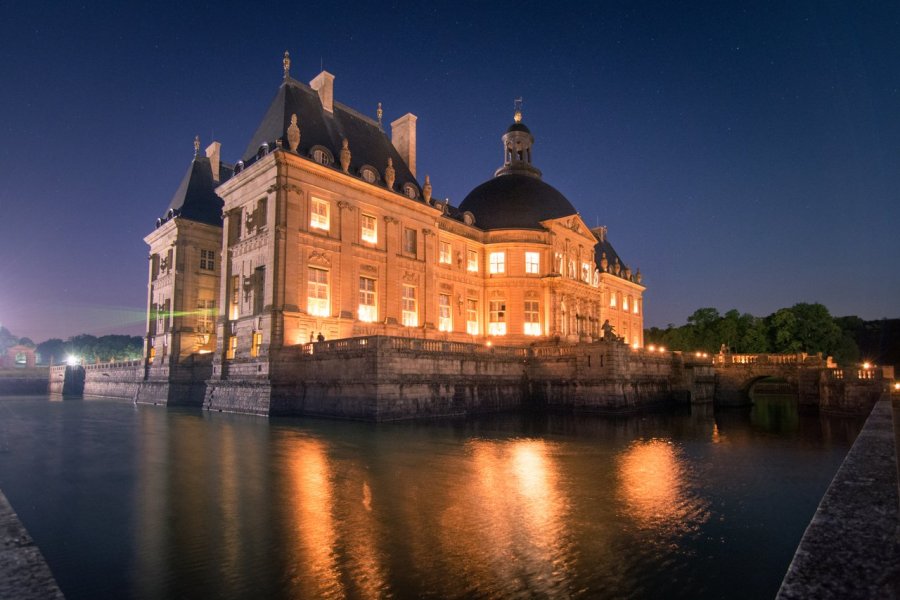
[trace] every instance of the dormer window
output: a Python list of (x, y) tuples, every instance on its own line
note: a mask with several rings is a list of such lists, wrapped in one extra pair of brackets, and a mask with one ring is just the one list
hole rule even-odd
[(317, 145), (310, 150), (310, 157), (316, 162), (326, 166), (330, 166), (334, 163), (334, 159), (330, 151), (323, 146)]
[(380, 176), (378, 172), (375, 168), (368, 165), (364, 165), (364, 166), (360, 168), (360, 175), (363, 180), (369, 183), (374, 183), (379, 180)]
[(418, 191), (416, 187), (411, 183), (406, 183), (403, 187), (403, 193), (409, 198), (415, 200), (418, 196)]

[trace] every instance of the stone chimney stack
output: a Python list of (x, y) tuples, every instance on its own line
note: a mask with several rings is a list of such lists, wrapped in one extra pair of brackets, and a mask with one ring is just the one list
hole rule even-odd
[(391, 123), (391, 134), (392, 142), (400, 155), (406, 163), (414, 177), (416, 176), (416, 123), (417, 117), (410, 112)]
[(214, 141), (206, 148), (205, 153), (210, 162), (213, 180), (216, 182), (220, 182), (220, 153), (221, 143)]
[(591, 230), (600, 242), (605, 242), (607, 235), (607, 226), (599, 226), (591, 229)]
[(310, 81), (310, 87), (317, 91), (323, 108), (328, 112), (333, 113), (333, 83), (335, 76), (323, 70), (320, 74)]

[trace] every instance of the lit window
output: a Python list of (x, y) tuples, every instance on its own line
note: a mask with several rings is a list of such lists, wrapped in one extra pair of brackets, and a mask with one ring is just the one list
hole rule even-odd
[(257, 331), (253, 333), (252, 337), (251, 350), (251, 356), (255, 357), (259, 356), (259, 351), (262, 344), (263, 336), (262, 332)]
[(478, 319), (477, 300), (473, 299), (467, 299), (467, 333), (471, 335), (478, 335), (479, 333)]
[(213, 250), (208, 250), (200, 249), (200, 270), (215, 271), (215, 259), (214, 261), (215, 253)]
[(539, 318), (539, 302), (535, 300), (526, 300), (524, 304), (524, 312), (525, 316), (524, 331), (525, 335), (533, 335), (537, 336), (541, 335), (541, 330)]
[(311, 214), (310, 227), (327, 231), (330, 229), (329, 212), (329, 203), (324, 200), (313, 198), (311, 204)]
[(439, 294), (439, 320), (438, 327), (439, 331), (452, 331), (452, 316), (450, 302), (450, 296), (447, 294)]
[(439, 244), (439, 262), (442, 264), (452, 264), (452, 254), (451, 245), (449, 242), (441, 241)]
[(478, 252), (475, 250), (467, 250), (467, 270), (470, 272), (479, 272), (479, 261)]
[(402, 325), (409, 327), (414, 327), (418, 326), (416, 292), (416, 287), (411, 285), (403, 285), (402, 292)]
[(374, 244), (377, 243), (377, 221), (375, 217), (367, 214), (361, 214), (361, 238), (363, 242)]
[(491, 274), (505, 273), (505, 252), (491, 252), (489, 259), (489, 269)]
[(640, 314), (639, 303), (639, 299), (635, 299), (633, 303), (633, 313), (636, 314)]
[(231, 298), (230, 317), (231, 320), (235, 320), (239, 317), (240, 291), (240, 279), (238, 275), (234, 275), (232, 278), (232, 283), (231, 290), (232, 294)]
[(226, 352), (226, 359), (234, 359), (236, 354), (237, 342), (237, 337), (233, 334), (229, 339), (228, 348)]
[(539, 252), (525, 252), (525, 269), (526, 273), (533, 274), (540, 274), (540, 256)]
[(505, 300), (491, 300), (489, 307), (489, 318), (488, 335), (504, 335), (507, 333), (506, 324), (506, 305)]
[(212, 333), (216, 313), (215, 308), (215, 300), (208, 300), (200, 299), (197, 303), (197, 332), (204, 334)]
[(324, 269), (308, 267), (308, 297), (307, 312), (311, 315), (325, 317), (329, 316), (330, 312), (329, 291), (329, 272)]
[(612, 308), (616, 308), (617, 306), (617, 293), (615, 292), (611, 292), (610, 295), (610, 307)]
[(416, 229), (404, 228), (404, 240), (403, 249), (404, 253), (414, 256), (417, 254), (417, 233)]
[(629, 309), (629, 298), (631, 297), (623, 297), (622, 305), (622, 309), (627, 312)]
[(358, 317), (360, 321), (369, 322), (373, 322), (377, 321), (376, 293), (376, 280), (365, 277), (359, 277), (359, 302)]
[(583, 262), (581, 270), (581, 280), (587, 283), (590, 283), (591, 279), (591, 265), (587, 262)]

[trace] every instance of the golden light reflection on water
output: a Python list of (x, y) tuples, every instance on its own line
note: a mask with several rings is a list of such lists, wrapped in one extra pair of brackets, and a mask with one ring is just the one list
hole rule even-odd
[(694, 493), (689, 482), (684, 462), (675, 446), (669, 441), (658, 439), (634, 441), (620, 456), (618, 462), (620, 488), (625, 514), (633, 519), (639, 527), (653, 529), (662, 534), (682, 533), (696, 528), (708, 518), (707, 502)]
[(296, 501), (291, 508), (294, 517), (293, 532), (297, 544), (294, 548), (293, 566), (301, 571), (297, 576), (303, 588), (309, 591), (310, 597), (339, 598), (345, 595), (334, 550), (337, 539), (334, 516), (332, 512), (333, 502), (332, 475), (323, 443), (312, 439), (293, 440), (289, 447), (288, 466), (291, 495)]
[(373, 497), (364, 469), (350, 462), (338, 462), (329, 458), (326, 444), (314, 439), (295, 439), (288, 442), (287, 453), (289, 492), (287, 509), (291, 520), (291, 566), (295, 591), (304, 597), (327, 598), (357, 597), (364, 598), (383, 598), (387, 585), (376, 538), (378, 524), (372, 514)]
[(552, 444), (540, 440), (521, 439), (501, 442), (478, 440), (469, 442), (471, 461), (468, 469), (460, 474), (460, 488), (451, 492), (441, 525), (441, 544), (455, 565), (466, 574), (467, 593), (478, 595), (508, 594), (513, 591), (555, 595), (564, 590), (568, 579), (567, 565), (570, 560), (571, 544), (565, 526), (568, 508), (567, 500), (560, 488), (559, 466), (552, 452)]

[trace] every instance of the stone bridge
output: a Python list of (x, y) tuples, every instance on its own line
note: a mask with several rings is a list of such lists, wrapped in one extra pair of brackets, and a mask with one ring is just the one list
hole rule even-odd
[(890, 387), (894, 376), (892, 367), (883, 367), (866, 364), (854, 369), (840, 369), (829, 357), (823, 358), (821, 354), (721, 354), (712, 357), (716, 375), (715, 402), (726, 407), (751, 404), (750, 392), (758, 382), (771, 378), (784, 380), (792, 393), (796, 394), (800, 406), (817, 406), (828, 412), (851, 413), (867, 413), (877, 400), (890, 394)]

